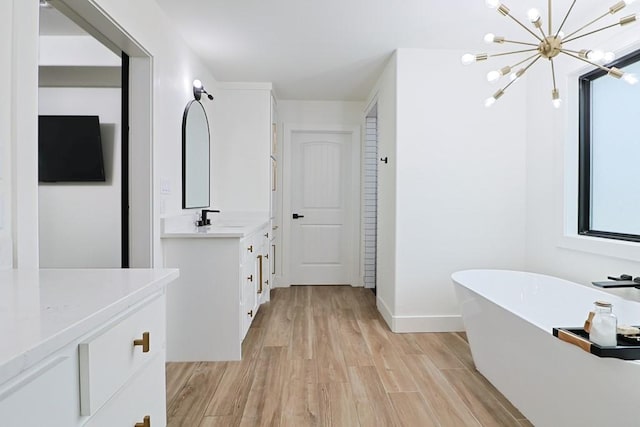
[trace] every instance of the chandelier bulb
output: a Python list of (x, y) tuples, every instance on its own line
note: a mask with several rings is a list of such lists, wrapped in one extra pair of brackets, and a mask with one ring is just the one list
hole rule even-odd
[(193, 81), (193, 87), (199, 89), (201, 89), (203, 86), (201, 81), (197, 79)]
[(491, 8), (494, 9), (496, 9), (499, 5), (500, 4), (499, 0), (486, 0), (486, 5)]
[(492, 106), (496, 102), (496, 98), (492, 97), (486, 99), (484, 105), (488, 108)]
[(462, 64), (467, 65), (474, 63), (476, 61), (475, 59), (475, 55), (466, 53), (468, 54), (464, 54), (461, 59), (462, 63)]
[(626, 5), (628, 6), (632, 4), (632, 2), (633, 4), (635, 0), (623, 0), (625, 4)]
[(561, 107), (562, 101), (559, 95), (559, 93), (558, 89), (553, 89), (552, 92), (552, 104), (554, 107), (554, 108), (558, 109)]
[(603, 58), (605, 63), (609, 63), (615, 60), (616, 57), (614, 52), (605, 52)]
[(498, 81), (502, 75), (500, 72), (501, 71), (494, 71), (496, 70), (488, 72), (487, 76), (487, 80), (492, 83)]
[(603, 60), (605, 55), (605, 53), (601, 50), (591, 50), (586, 53), (586, 58), (590, 60), (595, 62), (599, 62)]
[(629, 84), (632, 85), (634, 85), (638, 83), (638, 79), (636, 75), (628, 73), (625, 73), (622, 78)]
[(484, 37), (484, 42), (488, 44), (490, 44), (494, 42), (495, 40), (495, 35), (492, 33), (487, 33)]
[(529, 19), (531, 23), (536, 23), (540, 21), (541, 17), (540, 13), (537, 9), (533, 8), (527, 12), (528, 19)]

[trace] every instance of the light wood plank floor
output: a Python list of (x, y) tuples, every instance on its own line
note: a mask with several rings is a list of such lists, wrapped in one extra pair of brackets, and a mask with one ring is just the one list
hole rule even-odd
[(521, 413), (475, 370), (464, 333), (393, 334), (375, 308), (375, 298), (371, 290), (344, 286), (308, 286), (273, 289), (271, 302), (261, 307), (243, 344), (243, 361), (237, 362), (167, 363), (167, 406), (169, 427), (260, 426), (453, 426), (532, 426)]

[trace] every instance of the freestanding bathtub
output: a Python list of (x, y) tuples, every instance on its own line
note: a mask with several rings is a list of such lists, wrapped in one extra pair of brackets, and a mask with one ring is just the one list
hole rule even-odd
[(581, 327), (596, 300), (611, 301), (619, 324), (640, 325), (640, 303), (626, 300), (590, 287), (548, 276), (524, 272), (492, 270), (468, 270), (454, 273), (452, 277), (459, 302), (473, 358), (478, 370), (499, 390), (537, 427), (599, 426), (608, 427), (640, 426), (640, 362), (598, 357), (553, 336), (553, 327)]

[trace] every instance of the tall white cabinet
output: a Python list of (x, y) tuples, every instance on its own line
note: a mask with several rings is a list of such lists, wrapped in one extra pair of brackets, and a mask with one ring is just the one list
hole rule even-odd
[(270, 267), (269, 282), (272, 287), (280, 273), (281, 219), (281, 148), (277, 109), (277, 102), (271, 83), (242, 83), (224, 82), (217, 85), (211, 131), (212, 151), (212, 205), (224, 212), (249, 212), (265, 214), (271, 221), (269, 235), (268, 263)]

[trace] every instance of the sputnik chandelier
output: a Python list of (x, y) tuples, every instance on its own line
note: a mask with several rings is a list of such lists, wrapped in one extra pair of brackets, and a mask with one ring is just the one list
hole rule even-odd
[[(622, 18), (617, 22), (586, 32), (585, 30), (608, 16), (615, 14), (636, 0), (623, 0), (611, 6), (608, 11), (574, 31), (566, 35), (562, 31), (567, 20), (577, 1), (573, 0), (558, 29), (554, 32), (552, 28), (552, 0), (548, 0), (548, 31), (545, 33), (541, 16), (539, 11), (535, 9), (530, 9), (527, 14), (530, 22), (535, 30), (529, 28), (511, 14), (510, 9), (498, 0), (486, 0), (486, 5), (496, 10), (502, 15), (510, 18), (537, 40), (533, 42), (527, 42), (507, 39), (490, 33), (483, 38), (486, 43), (513, 44), (530, 47), (512, 51), (494, 54), (464, 54), (461, 62), (466, 65), (496, 57), (511, 55), (529, 54), (526, 58), (515, 63), (494, 71), (490, 71), (487, 75), (488, 82), (497, 82), (501, 77), (509, 75), (510, 81), (484, 102), (487, 108), (495, 103), (513, 83), (519, 79), (523, 74), (541, 58), (549, 60), (553, 85), (551, 96), (553, 106), (559, 108), (561, 104), (560, 94), (556, 84), (556, 75), (554, 63), (554, 58), (561, 54), (583, 61), (607, 72), (609, 76), (624, 80), (631, 85), (638, 82), (637, 77), (614, 67), (607, 67), (601, 64), (612, 62), (615, 57), (613, 53), (587, 49), (575, 50), (564, 47), (568, 44), (582, 38), (616, 26), (625, 26), (636, 21), (636, 14), (631, 14)], [(540, 31), (539, 35), (533, 31)], [(519, 70), (513, 71), (520, 66)]]

